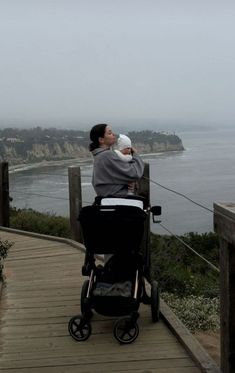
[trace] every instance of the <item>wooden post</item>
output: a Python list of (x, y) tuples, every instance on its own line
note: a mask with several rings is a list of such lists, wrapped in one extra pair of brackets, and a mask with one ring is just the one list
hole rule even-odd
[(221, 348), (221, 370), (225, 373), (235, 373), (235, 203), (223, 203), (221, 204), (214, 204), (214, 230), (218, 233), (220, 241), (220, 310)]
[(6, 162), (1, 162), (0, 165), (0, 225), (2, 226), (9, 227), (9, 215), (10, 217), (9, 210), (9, 182), (8, 163)]
[(137, 194), (138, 192), (138, 195), (144, 197), (146, 200), (148, 206), (150, 203), (150, 181), (149, 183), (150, 176), (149, 165), (150, 164), (146, 163), (144, 165), (144, 173), (142, 177), (139, 182)]
[(72, 239), (81, 243), (83, 242), (82, 233), (79, 221), (78, 220), (79, 213), (82, 207), (82, 197), (81, 176), (80, 167), (73, 166), (69, 166), (71, 167), (68, 167), (69, 189), (69, 193), (70, 213), (70, 217), (71, 235)]

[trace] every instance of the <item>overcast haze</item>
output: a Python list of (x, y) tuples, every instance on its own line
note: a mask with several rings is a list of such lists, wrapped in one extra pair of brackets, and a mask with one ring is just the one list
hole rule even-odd
[(87, 129), (92, 125), (99, 122), (108, 122), (115, 126), (140, 127), (174, 128), (181, 124), (185, 126), (200, 125), (233, 125), (235, 118), (235, 1), (199, 0), (162, 0), (118, 0), (90, 0), (84, 1), (74, 0), (0, 0), (0, 126), (31, 127), (38, 125)]

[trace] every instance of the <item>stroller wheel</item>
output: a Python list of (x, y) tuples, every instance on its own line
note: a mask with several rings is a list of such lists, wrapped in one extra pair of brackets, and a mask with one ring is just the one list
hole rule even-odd
[(86, 321), (85, 321), (83, 317), (79, 315), (72, 317), (69, 322), (68, 327), (69, 332), (72, 337), (73, 338), (77, 341), (84, 341), (88, 339), (91, 334), (91, 324)]
[(151, 307), (152, 321), (155, 322), (159, 321), (160, 315), (160, 299), (158, 285), (157, 281), (152, 281), (151, 286)]
[(133, 342), (137, 337), (139, 333), (139, 328), (137, 323), (135, 322), (131, 322), (130, 318), (122, 318), (116, 321), (114, 328), (114, 336), (117, 340), (119, 342), (122, 344), (129, 344)]
[(86, 297), (89, 285), (89, 280), (87, 280), (83, 283), (82, 287), (80, 301), (81, 313), (84, 314), (86, 310)]

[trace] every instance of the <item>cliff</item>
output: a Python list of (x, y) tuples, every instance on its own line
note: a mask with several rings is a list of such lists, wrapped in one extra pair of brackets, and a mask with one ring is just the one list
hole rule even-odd
[[(71, 131), (66, 131), (70, 134), (64, 135), (64, 131), (53, 129), (53, 136), (43, 132), (47, 130), (40, 130), (40, 135), (28, 136), (17, 133), (14, 137), (3, 136), (3, 131), (5, 130), (0, 131), (0, 152), (2, 160), (8, 161), (10, 165), (25, 163), (30, 163), (39, 162), (45, 160), (63, 160), (77, 158), (90, 158), (91, 156), (88, 149), (89, 141), (89, 137), (87, 132), (77, 133), (75, 130), (71, 135)], [(139, 153), (154, 153), (159, 152), (184, 150), (184, 148), (181, 140), (178, 136), (171, 134), (156, 133), (151, 131), (143, 131), (139, 132), (131, 132), (127, 134), (132, 138), (133, 147), (136, 147)]]

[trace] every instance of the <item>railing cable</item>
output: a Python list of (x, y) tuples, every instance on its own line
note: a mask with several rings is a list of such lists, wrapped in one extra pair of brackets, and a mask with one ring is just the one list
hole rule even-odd
[[(54, 199), (57, 199), (69, 201), (69, 198), (59, 197), (51, 196), (38, 193), (33, 193), (27, 192), (26, 194), (26, 192), (11, 190), (11, 192), (21, 194), (27, 195), (31, 195), (43, 197)], [(87, 205), (94, 203), (91, 201), (81, 201), (85, 204), (89, 204)]]
[(201, 259), (207, 263), (211, 268), (219, 273), (221, 271), (218, 268), (201, 255), (195, 250), (186, 243), (179, 237), (173, 233), (166, 227), (161, 223), (159, 222), (158, 224), (165, 230), (169, 233), (179, 241), (190, 250)]
[(67, 174), (63, 174), (51, 173), (39, 172), (37, 175), (37, 176), (42, 175), (53, 176), (57, 176), (68, 177), (68, 175)]
[(155, 181), (146, 177), (142, 177), (147, 180), (148, 180), (154, 184), (155, 184), (159, 186), (162, 188), (172, 192), (188, 200), (194, 204), (212, 213), (213, 213), (213, 210), (212, 210), (205, 206), (197, 202), (196, 202), (190, 198), (183, 194), (174, 190), (164, 186), (159, 183), (158, 183)]
[(46, 195), (38, 193), (25, 192), (19, 191), (11, 190), (11, 192), (21, 194), (27, 195), (31, 195), (43, 197), (55, 199), (65, 200), (69, 200), (68, 198), (62, 197), (58, 197)]

